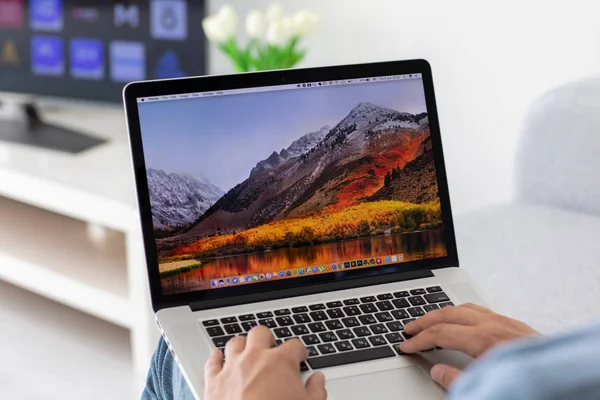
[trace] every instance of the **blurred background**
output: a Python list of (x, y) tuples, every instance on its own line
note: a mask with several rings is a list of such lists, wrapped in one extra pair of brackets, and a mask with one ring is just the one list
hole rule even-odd
[[(239, 18), (235, 30), (239, 44), (249, 41), (244, 19), (252, 10), (267, 11), (270, 0), (117, 0), (105, 3), (89, 0), (0, 0), (0, 352), (0, 399), (138, 399), (152, 350), (158, 338), (148, 301), (146, 276), (120, 91), (125, 83), (134, 80), (235, 72), (235, 66), (215, 42), (217, 31), (203, 31), (203, 17), (217, 15), (224, 5), (231, 5)], [(533, 106), (542, 97), (571, 82), (583, 82), (600, 73), (600, 27), (596, 21), (600, 6), (592, 0), (555, 1), (380, 0), (360, 1), (285, 0), (278, 3), (289, 16), (305, 10), (319, 17), (313, 33), (302, 38), (301, 47), (307, 53), (294, 68), (417, 58), (425, 58), (432, 64), (453, 210), (459, 233), (462, 227), (499, 223), (498, 219), (484, 219), (480, 213), (515, 201), (519, 196), (518, 150)], [(468, 250), (474, 246), (484, 258), (472, 229), (458, 245), (468, 264), (480, 262)], [(556, 146), (551, 136), (541, 136), (531, 154)], [(561, 328), (586, 321), (584, 317), (565, 321)], [(595, 216), (580, 223), (600, 228)], [(557, 237), (547, 239), (546, 244), (568, 234), (556, 227)], [(598, 275), (584, 263), (592, 279)], [(521, 210), (520, 219), (534, 213)], [(523, 244), (533, 233), (514, 242)], [(474, 268), (475, 277), (487, 274)], [(491, 210), (489, 215), (505, 215)]]

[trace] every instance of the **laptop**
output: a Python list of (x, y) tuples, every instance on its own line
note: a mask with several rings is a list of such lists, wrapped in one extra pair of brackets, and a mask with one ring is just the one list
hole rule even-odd
[(209, 354), (237, 335), (244, 335), (257, 324), (270, 328), (278, 343), (297, 337), (307, 346), (309, 359), (298, 367), (305, 378), (316, 370), (325, 373), (330, 399), (365, 399), (376, 389), (379, 399), (443, 399), (443, 391), (429, 378), (429, 368), (437, 361), (464, 366), (470, 359), (440, 348), (414, 356), (402, 355), (397, 345), (408, 338), (402, 326), (432, 310), (468, 302), (485, 305), (483, 295), (459, 265), (430, 64), (423, 60), (404, 61), (151, 81), (131, 83), (123, 90), (153, 308), (158, 327), (196, 398), (203, 392), (203, 366)]

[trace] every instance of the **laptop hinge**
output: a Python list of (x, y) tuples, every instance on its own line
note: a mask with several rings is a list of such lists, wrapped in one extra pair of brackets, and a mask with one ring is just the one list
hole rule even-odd
[(189, 304), (192, 311), (199, 311), (245, 304), (268, 301), (286, 298), (296, 297), (349, 289), (412, 280), (434, 277), (432, 270), (417, 270), (400, 273), (379, 275), (357, 279), (351, 279), (330, 283), (294, 288), (229, 297), (225, 298), (196, 301)]

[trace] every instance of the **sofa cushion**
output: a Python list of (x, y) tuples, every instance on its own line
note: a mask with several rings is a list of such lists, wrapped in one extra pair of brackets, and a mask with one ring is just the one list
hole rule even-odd
[(525, 321), (543, 332), (553, 332), (595, 320), (600, 322), (600, 217), (544, 206), (512, 204), (488, 208), (455, 216), (455, 222), (460, 263), (480, 286), (487, 295), (492, 307), (497, 311)]

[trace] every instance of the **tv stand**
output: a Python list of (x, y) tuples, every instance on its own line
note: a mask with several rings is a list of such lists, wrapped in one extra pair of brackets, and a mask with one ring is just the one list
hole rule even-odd
[(5, 141), (42, 148), (60, 151), (73, 154), (79, 153), (104, 143), (104, 139), (91, 136), (69, 129), (46, 123), (41, 118), (36, 105), (30, 101), (22, 102), (11, 100), (0, 100), (0, 141)]

